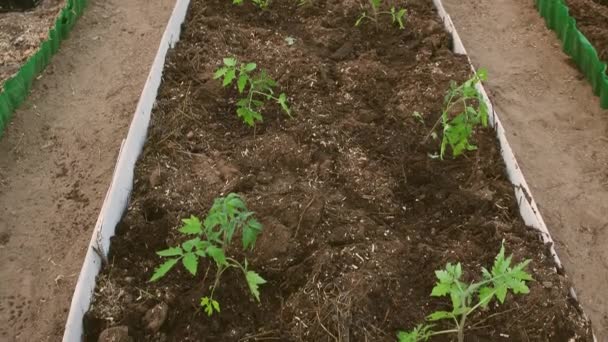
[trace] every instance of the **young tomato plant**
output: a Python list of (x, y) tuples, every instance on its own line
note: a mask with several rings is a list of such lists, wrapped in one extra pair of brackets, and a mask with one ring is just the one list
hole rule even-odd
[[(448, 145), (452, 152), (452, 156), (455, 158), (463, 153), (467, 150), (475, 150), (477, 147), (471, 143), (469, 139), (472, 135), (474, 128), (479, 125), (486, 127), (488, 122), (488, 109), (482, 96), (475, 87), (478, 82), (487, 80), (487, 73), (484, 69), (480, 69), (473, 77), (458, 86), (455, 82), (451, 82), (450, 88), (445, 97), (445, 101), (441, 116), (425, 140), (426, 141), (433, 132), (438, 123), (441, 122), (443, 127), (443, 135), (440, 152), (440, 159), (444, 158)], [(456, 109), (458, 114), (454, 115), (451, 113)]]
[(390, 11), (381, 11), (382, 0), (369, 0), (371, 7), (371, 15), (364, 11), (356, 21), (355, 26), (360, 26), (365, 20), (369, 20), (374, 22), (377, 26), (379, 22), (379, 15), (390, 15), (392, 19), (392, 23), (398, 25), (401, 30), (405, 28), (404, 22), (406, 18), (407, 10), (405, 9), (400, 9), (395, 7), (391, 7)]
[(253, 217), (254, 213), (249, 211), (243, 201), (237, 194), (232, 193), (225, 197), (217, 198), (203, 223), (195, 216), (182, 220), (184, 224), (179, 230), (182, 234), (195, 237), (177, 246), (156, 252), (160, 257), (169, 258), (156, 269), (150, 281), (155, 281), (163, 277), (180, 261), (188, 272), (193, 275), (197, 274), (199, 258), (211, 258), (215, 263), (216, 267), (215, 281), (211, 287), (209, 296), (201, 298), (201, 305), (209, 317), (215, 312), (220, 312), (220, 303), (214, 299), (214, 293), (219, 286), (222, 274), (230, 268), (235, 268), (241, 271), (245, 278), (252, 296), (259, 302), (259, 286), (267, 282), (260, 275), (250, 269), (246, 259), (242, 263), (226, 255), (226, 250), (229, 246), (235, 233), (240, 231), (242, 236), (242, 246), (244, 250), (254, 248), (257, 237), (263, 226)]
[(282, 93), (277, 97), (274, 92), (273, 88), (277, 86), (276, 82), (268, 76), (263, 69), (255, 75), (251, 74), (256, 70), (257, 66), (255, 63), (244, 63), (238, 64), (236, 58), (223, 58), (223, 66), (217, 69), (214, 74), (214, 79), (223, 79), (223, 87), (231, 86), (236, 80), (236, 86), (239, 94), (245, 96), (237, 101), (237, 114), (248, 126), (254, 126), (256, 122), (263, 121), (261, 110), (264, 105), (264, 100), (274, 100), (287, 115), (291, 117), (291, 113), (286, 94)]
[(495, 297), (502, 305), (505, 301), (509, 289), (515, 294), (529, 294), (529, 289), (525, 282), (533, 279), (525, 270), (531, 260), (525, 260), (511, 268), (512, 256), (505, 258), (504, 240), (499, 253), (495, 259), (494, 264), (490, 271), (482, 267), (482, 280), (475, 283), (467, 284), (462, 281), (462, 268), (460, 263), (453, 265), (448, 263), (444, 270), (434, 271), (438, 280), (430, 295), (436, 297), (447, 296), (451, 297), (452, 311), (436, 311), (425, 318), (430, 322), (445, 320), (452, 321), (454, 325), (452, 329), (437, 331), (431, 329), (435, 326), (431, 324), (421, 324), (409, 332), (401, 331), (397, 334), (399, 342), (409, 342), (428, 341), (432, 336), (444, 334), (457, 334), (458, 342), (463, 342), (465, 329), (468, 317), (479, 308), (486, 308)]

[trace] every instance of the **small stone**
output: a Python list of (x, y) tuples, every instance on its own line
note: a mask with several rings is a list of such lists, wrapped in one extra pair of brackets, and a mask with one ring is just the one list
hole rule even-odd
[(549, 281), (543, 281), (542, 283), (543, 287), (547, 288), (551, 288), (553, 287), (553, 283)]
[(194, 138), (194, 133), (193, 131), (189, 131), (186, 136), (187, 139), (190, 140), (193, 138)]
[(117, 326), (106, 329), (99, 335), (98, 342), (131, 342), (134, 340), (128, 335), (128, 326)]
[(168, 309), (169, 309), (167, 304), (163, 302), (158, 304), (146, 312), (143, 318), (143, 322), (145, 326), (146, 330), (152, 333), (155, 333), (159, 331), (161, 327), (164, 323), (167, 317), (168, 313)]

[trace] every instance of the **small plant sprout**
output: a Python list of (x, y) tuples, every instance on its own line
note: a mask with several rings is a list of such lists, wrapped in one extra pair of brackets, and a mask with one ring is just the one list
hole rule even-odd
[[(251, 0), (251, 2), (259, 8), (262, 9), (267, 9), (270, 4), (271, 0)], [(244, 0), (232, 0), (233, 4), (239, 5), (243, 4)]]
[(264, 105), (264, 100), (274, 100), (287, 115), (291, 117), (291, 111), (287, 101), (287, 95), (283, 93), (276, 97), (273, 89), (277, 86), (276, 82), (268, 76), (264, 70), (259, 71), (256, 75), (251, 74), (256, 70), (257, 66), (255, 63), (244, 63), (238, 64), (236, 58), (223, 58), (223, 66), (217, 69), (214, 74), (214, 79), (222, 79), (224, 87), (231, 86), (236, 80), (236, 87), (239, 94), (245, 96), (237, 101), (237, 114), (248, 126), (254, 126), (256, 122), (264, 121), (261, 110)]
[(463, 342), (465, 329), (467, 325), (467, 318), (479, 308), (485, 309), (494, 298), (501, 304), (505, 302), (509, 289), (515, 294), (529, 294), (529, 289), (525, 281), (531, 281), (532, 277), (525, 270), (531, 260), (526, 260), (512, 267), (511, 264), (512, 256), (505, 258), (504, 240), (499, 253), (495, 258), (494, 264), (490, 271), (482, 267), (482, 280), (476, 283), (466, 284), (461, 280), (463, 273), (461, 264), (452, 265), (448, 263), (445, 269), (434, 271), (438, 280), (430, 295), (434, 297), (450, 296), (452, 307), (452, 311), (436, 311), (427, 316), (426, 320), (432, 322), (445, 320), (453, 322), (453, 329), (433, 331), (434, 324), (420, 324), (409, 332), (401, 331), (397, 335), (399, 342), (409, 342), (428, 341), (432, 336), (446, 334), (456, 334), (459, 342)]
[(390, 11), (381, 11), (382, 0), (369, 0), (371, 7), (371, 15), (365, 11), (360, 15), (355, 24), (355, 26), (360, 26), (365, 20), (369, 20), (374, 22), (377, 26), (379, 22), (379, 15), (390, 15), (392, 19), (392, 23), (398, 25), (400, 29), (405, 29), (404, 23), (407, 13), (407, 9), (400, 9), (395, 7), (391, 7)]
[(193, 275), (197, 274), (199, 258), (211, 258), (217, 265), (214, 284), (210, 288), (209, 296), (202, 297), (200, 304), (209, 317), (215, 312), (220, 312), (220, 305), (213, 295), (219, 286), (222, 274), (231, 267), (242, 271), (252, 295), (256, 300), (260, 300), (259, 286), (267, 282), (260, 275), (250, 269), (246, 258), (242, 264), (233, 258), (226, 256), (226, 251), (232, 241), (233, 237), (237, 232), (241, 232), (242, 238), (242, 246), (244, 250), (253, 249), (258, 235), (262, 229), (262, 225), (253, 217), (254, 213), (249, 211), (243, 201), (237, 194), (232, 193), (225, 197), (216, 198), (203, 223), (195, 215), (183, 220), (183, 225), (179, 230), (183, 235), (196, 237), (184, 242), (179, 246), (158, 251), (157, 255), (168, 259), (156, 269), (150, 281), (156, 281), (161, 278), (180, 261), (188, 272)]

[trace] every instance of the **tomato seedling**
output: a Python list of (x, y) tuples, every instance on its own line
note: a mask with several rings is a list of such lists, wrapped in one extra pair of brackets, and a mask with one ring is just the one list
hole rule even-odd
[[(443, 129), (443, 134), (440, 152), (440, 158), (443, 160), (449, 145), (452, 152), (452, 156), (455, 158), (467, 151), (476, 150), (477, 146), (469, 142), (474, 130), (478, 126), (486, 127), (488, 123), (488, 109), (482, 95), (477, 90), (475, 86), (481, 81), (487, 80), (487, 73), (484, 69), (480, 69), (476, 74), (459, 86), (453, 80), (450, 84), (450, 88), (446, 94), (441, 116), (440, 117), (424, 140), (425, 143), (429, 137), (433, 135), (436, 127), (441, 122)], [(456, 116), (452, 113), (456, 111)]]
[(397, 24), (401, 30), (405, 28), (404, 22), (407, 14), (407, 10), (402, 8), (391, 7), (390, 11), (381, 11), (382, 4), (382, 0), (369, 0), (371, 8), (371, 15), (365, 11), (360, 15), (355, 24), (355, 26), (359, 26), (366, 20), (374, 22), (377, 26), (379, 22), (379, 15), (390, 15), (392, 19), (392, 24)]
[(248, 126), (254, 126), (256, 122), (264, 121), (261, 110), (264, 105), (264, 100), (274, 100), (287, 115), (291, 117), (291, 111), (288, 103), (286, 93), (281, 93), (277, 98), (273, 90), (278, 84), (268, 76), (266, 72), (262, 70), (255, 75), (251, 75), (257, 68), (256, 63), (241, 63), (240, 66), (235, 58), (223, 58), (223, 66), (217, 69), (214, 74), (214, 79), (221, 79), (224, 87), (229, 86), (236, 82), (238, 93), (245, 96), (237, 101), (237, 114)]
[(420, 324), (410, 331), (401, 331), (397, 334), (399, 342), (411, 342), (428, 341), (432, 336), (446, 334), (457, 334), (458, 342), (463, 342), (467, 319), (474, 311), (480, 308), (486, 308), (493, 299), (497, 299), (501, 305), (505, 302), (509, 289), (515, 294), (529, 294), (529, 289), (525, 281), (531, 281), (533, 277), (524, 270), (532, 260), (525, 260), (511, 268), (512, 256), (505, 258), (504, 240), (491, 270), (482, 267), (482, 280), (475, 283), (467, 284), (461, 281), (463, 271), (460, 263), (453, 265), (448, 263), (445, 269), (434, 271), (438, 280), (430, 295), (434, 297), (450, 296), (452, 307), (452, 311), (435, 311), (425, 319), (431, 322), (446, 320), (453, 321), (454, 325), (452, 329), (436, 331), (431, 330), (435, 326), (431, 324)]
[(208, 257), (212, 259), (217, 267), (214, 284), (210, 288), (210, 295), (201, 298), (201, 305), (209, 317), (215, 312), (220, 312), (220, 303), (214, 299), (214, 293), (219, 286), (222, 274), (230, 268), (239, 269), (244, 275), (252, 296), (258, 301), (260, 300), (259, 286), (267, 282), (259, 274), (251, 270), (246, 259), (241, 263), (233, 258), (226, 256), (226, 250), (229, 246), (236, 232), (241, 232), (242, 238), (242, 246), (244, 250), (253, 249), (258, 235), (262, 229), (262, 225), (253, 217), (254, 213), (249, 211), (243, 201), (237, 194), (232, 193), (225, 197), (216, 198), (203, 223), (195, 215), (183, 220), (183, 225), (179, 230), (182, 234), (195, 237), (182, 243), (181, 245), (156, 252), (160, 256), (168, 259), (156, 269), (150, 281), (156, 281), (165, 276), (180, 260), (187, 271), (195, 276), (197, 272), (199, 259)]

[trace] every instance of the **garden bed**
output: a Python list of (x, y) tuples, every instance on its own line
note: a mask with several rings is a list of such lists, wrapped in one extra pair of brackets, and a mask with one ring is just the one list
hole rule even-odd
[(571, 14), (576, 20), (579, 30), (586, 36), (596, 49), (601, 61), (608, 62), (608, 2), (604, 0), (565, 0), (568, 6)]
[(43, 0), (37, 7), (32, 10), (23, 12), (12, 12), (2, 13), (0, 10), (0, 90), (3, 83), (16, 73), (27, 60), (31, 56), (37, 51), (41, 43), (47, 39), (49, 32), (61, 10), (65, 5), (65, 0)]
[[(467, 58), (450, 52), (453, 44), (430, 0), (398, 2), (409, 10), (404, 31), (384, 22), (353, 27), (361, 9), (356, 1), (323, 1), (300, 7), (291, 2), (277, 2), (263, 12), (248, 3), (240, 8), (225, 1), (193, 1), (178, 45), (168, 55), (144, 150), (137, 164), (129, 207), (117, 228), (108, 259), (98, 277), (94, 301), (84, 321), (86, 340), (95, 341), (107, 327), (120, 327), (137, 341), (238, 340), (272, 339), (285, 341), (366, 340), (394, 340), (397, 329), (411, 329), (436, 309), (447, 309), (448, 300), (429, 297), (435, 281), (434, 271), (449, 262), (463, 262), (466, 280), (472, 280), (482, 266), (490, 267), (503, 239), (517, 261), (532, 258), (530, 295), (509, 297), (506, 303), (471, 317), (480, 325), (467, 331), (468, 340), (592, 341), (592, 332), (541, 234), (523, 223), (493, 130), (481, 129), (474, 135), (479, 149), (456, 159), (439, 160), (428, 157), (439, 150), (439, 140), (425, 140), (438, 118), (450, 81), (462, 82), (471, 75)], [(161, 261), (155, 252), (184, 241), (177, 231), (181, 220), (193, 214), (203, 218), (216, 197), (237, 191), (265, 226), (254, 251), (246, 254), (251, 265), (269, 282), (261, 287), (261, 305), (251, 299), (239, 272), (227, 272), (216, 294), (223, 310), (209, 319), (197, 304), (211, 283), (205, 272), (212, 264), (202, 261), (197, 278), (180, 268), (158, 282), (147, 282)], [(264, 109), (264, 122), (250, 129), (234, 115), (236, 91), (227, 91), (211, 76), (225, 56), (255, 62), (279, 82), (280, 90), (288, 94), (294, 116), (291, 120), (272, 105)]]

